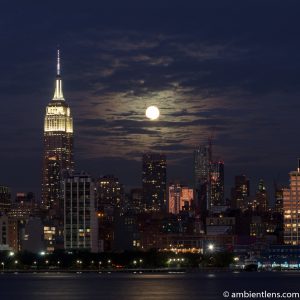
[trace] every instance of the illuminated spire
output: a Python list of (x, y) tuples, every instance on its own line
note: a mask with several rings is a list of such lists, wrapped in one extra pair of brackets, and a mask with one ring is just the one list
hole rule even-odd
[(53, 100), (64, 100), (64, 98), (62, 90), (62, 82), (60, 72), (60, 50), (58, 47), (57, 54), (57, 73), (56, 80), (55, 91), (54, 95)]
[(60, 76), (60, 50), (58, 47), (57, 52), (57, 76)]

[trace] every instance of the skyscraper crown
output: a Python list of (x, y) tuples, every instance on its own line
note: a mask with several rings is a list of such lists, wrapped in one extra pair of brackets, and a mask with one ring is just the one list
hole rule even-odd
[(62, 83), (60, 71), (60, 51), (58, 48), (57, 53), (57, 71), (56, 80), (55, 91), (54, 95), (53, 100), (64, 100), (64, 98), (62, 90)]
[(60, 132), (73, 133), (73, 121), (71, 111), (69, 106), (65, 100), (63, 96), (62, 89), (62, 85), (60, 63), (60, 52), (58, 48), (57, 55), (57, 67), (56, 84), (54, 96), (52, 100), (46, 107), (46, 112), (44, 124), (44, 132)]

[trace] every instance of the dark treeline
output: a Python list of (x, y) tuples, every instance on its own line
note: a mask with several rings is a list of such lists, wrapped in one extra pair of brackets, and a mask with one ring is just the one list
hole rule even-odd
[(206, 255), (192, 253), (180, 254), (176, 254), (173, 252), (161, 252), (154, 250), (144, 252), (139, 252), (127, 251), (119, 253), (92, 253), (85, 251), (75, 252), (56, 251), (51, 254), (35, 254), (28, 252), (13, 253), (4, 251), (0, 252), (0, 259), (2, 270), (15, 269), (23, 270), (30, 269), (87, 269), (91, 270), (112, 269), (119, 269), (134, 268), (138, 269), (153, 268), (188, 268), (211, 267), (228, 267), (233, 260), (233, 253), (222, 252), (218, 252)]

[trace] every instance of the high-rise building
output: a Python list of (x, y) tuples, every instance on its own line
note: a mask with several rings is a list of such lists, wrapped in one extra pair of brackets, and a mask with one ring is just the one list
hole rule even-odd
[(239, 176), (235, 176), (235, 184), (234, 189), (233, 187), (231, 191), (232, 201), (232, 207), (235, 208), (239, 209), (244, 210), (248, 208), (248, 198), (250, 195), (250, 182), (248, 178), (244, 175), (237, 175)]
[(205, 213), (208, 208), (208, 202), (210, 190), (209, 184), (210, 178), (211, 149), (208, 145), (198, 147), (194, 152), (194, 199), (196, 208), (198, 212)]
[(172, 183), (174, 184), (170, 184), (168, 189), (169, 193), (168, 200), (168, 212), (174, 214), (178, 214), (181, 212), (179, 211), (188, 210), (191, 208), (193, 201), (193, 189), (190, 188), (182, 185), (179, 183)]
[(166, 156), (162, 154), (152, 153), (148, 153), (143, 155), (142, 169), (142, 183), (143, 201), (145, 204), (147, 210), (152, 211), (166, 211), (166, 175)]
[(11, 192), (9, 187), (5, 186), (0, 186), (0, 215), (1, 213), (3, 214), (9, 210), (11, 206)]
[(298, 161), (298, 166), (297, 170), (289, 173), (290, 179), (290, 188), (283, 188), (283, 200), (284, 222), (284, 243), (291, 245), (300, 245), (300, 158)]
[(119, 207), (120, 207), (122, 201), (123, 201), (124, 196), (124, 192), (123, 185), (118, 181), (120, 180), (112, 175), (108, 175), (100, 178), (97, 182), (97, 203), (98, 201), (97, 208), (98, 210), (102, 210), (105, 207), (110, 206), (114, 208)]
[(129, 211), (131, 211), (135, 213), (140, 213), (144, 211), (143, 197), (141, 188), (134, 188), (130, 190), (130, 193), (128, 197), (129, 198), (129, 202), (128, 207)]
[(248, 208), (252, 211), (259, 214), (262, 213), (266, 212), (268, 209), (268, 199), (266, 189), (266, 187), (263, 180), (261, 178), (259, 181), (258, 188), (255, 195), (256, 196), (248, 197), (247, 203), (248, 201)]
[(220, 161), (216, 162), (212, 162), (211, 164), (210, 173), (210, 192), (209, 205), (208, 209), (210, 209), (215, 206), (221, 206), (225, 205), (224, 196), (224, 162)]
[(71, 175), (72, 174), (66, 175), (66, 176), (63, 182), (64, 208), (64, 245), (65, 249), (90, 250), (93, 252), (97, 252), (98, 246), (98, 240), (97, 223), (95, 205), (95, 189), (94, 182), (88, 174), (81, 172), (83, 173)]
[(0, 251), (5, 250), (9, 250), (18, 251), (20, 250), (20, 246), (18, 222), (4, 214), (0, 217)]
[(263, 180), (261, 179), (260, 179), (257, 192), (256, 193), (256, 203), (257, 205), (256, 210), (259, 212), (266, 212), (268, 209), (268, 199), (267, 194), (266, 187)]
[(70, 109), (64, 98), (62, 88), (62, 82), (60, 68), (60, 57), (58, 49), (57, 62), (57, 71), (55, 89), (54, 95), (52, 101), (47, 105), (44, 123), (44, 144), (43, 167), (42, 190), (42, 202), (45, 207), (54, 211), (54, 215), (61, 215), (62, 213), (61, 182), (64, 171), (72, 171), (74, 166), (73, 165), (73, 121)]
[(282, 214), (283, 212), (283, 190), (285, 190), (281, 187), (275, 186), (275, 212)]

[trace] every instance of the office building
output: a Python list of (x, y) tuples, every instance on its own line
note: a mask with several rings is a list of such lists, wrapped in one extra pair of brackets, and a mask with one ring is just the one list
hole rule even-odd
[(239, 176), (235, 176), (235, 184), (234, 189), (233, 187), (231, 191), (232, 201), (231, 207), (236, 209), (240, 209), (243, 211), (247, 209), (248, 207), (248, 198), (250, 195), (250, 182), (248, 178), (244, 175), (237, 175)]
[(95, 186), (91, 176), (83, 172), (75, 175), (70, 174), (66, 175), (63, 182), (64, 208), (64, 247), (68, 250), (89, 250), (93, 252), (98, 252), (98, 235), (95, 205)]
[(180, 212), (181, 211), (186, 210), (190, 210), (191, 207), (193, 203), (193, 189), (190, 188), (182, 185), (179, 183), (173, 183), (169, 185), (168, 192), (168, 212), (174, 214), (179, 214)]
[(212, 162), (211, 164), (210, 173), (210, 182), (209, 205), (208, 209), (210, 210), (215, 206), (223, 206), (225, 205), (224, 192), (224, 162), (220, 161), (216, 162)]
[(124, 199), (124, 192), (123, 185), (118, 181), (120, 180), (112, 175), (102, 176), (98, 181), (97, 179), (97, 209), (101, 211), (104, 207), (108, 207), (110, 206), (114, 208), (120, 207)]
[(55, 89), (53, 98), (47, 106), (44, 122), (44, 144), (43, 167), (42, 190), (42, 202), (45, 208), (53, 210), (53, 216), (61, 218), (63, 207), (62, 208), (61, 187), (61, 181), (64, 171), (72, 171), (74, 167), (73, 164), (73, 121), (69, 105), (67, 103), (63, 95), (61, 74), (60, 69), (60, 60), (59, 51), (58, 49), (57, 64), (57, 71)]
[(266, 212), (268, 209), (268, 197), (266, 189), (266, 187), (263, 180), (261, 179), (260, 179), (257, 192), (256, 191), (257, 208), (256, 208), (258, 212)]
[(140, 213), (144, 211), (145, 209), (143, 201), (143, 196), (142, 189), (140, 188), (134, 188), (130, 190), (130, 194), (128, 196), (129, 200), (128, 206), (128, 210), (135, 213)]
[(143, 201), (147, 211), (158, 211), (165, 212), (167, 207), (166, 195), (166, 179), (167, 175), (166, 170), (166, 156), (162, 154), (152, 153), (148, 153), (143, 155), (142, 168), (142, 185)]
[(9, 187), (5, 186), (0, 186), (0, 214), (3, 213), (5, 213), (10, 209), (11, 205), (11, 192)]
[(194, 161), (193, 165), (194, 181), (194, 196), (195, 206), (198, 212), (202, 215), (205, 213), (208, 208), (208, 200), (210, 197), (210, 189), (209, 185), (210, 179), (210, 174), (211, 152), (211, 148), (206, 145), (200, 147), (194, 151)]
[(284, 243), (290, 245), (300, 245), (300, 160), (298, 160), (298, 166), (297, 170), (289, 173), (290, 180), (290, 184), (289, 188), (283, 188), (283, 200), (284, 222)]

